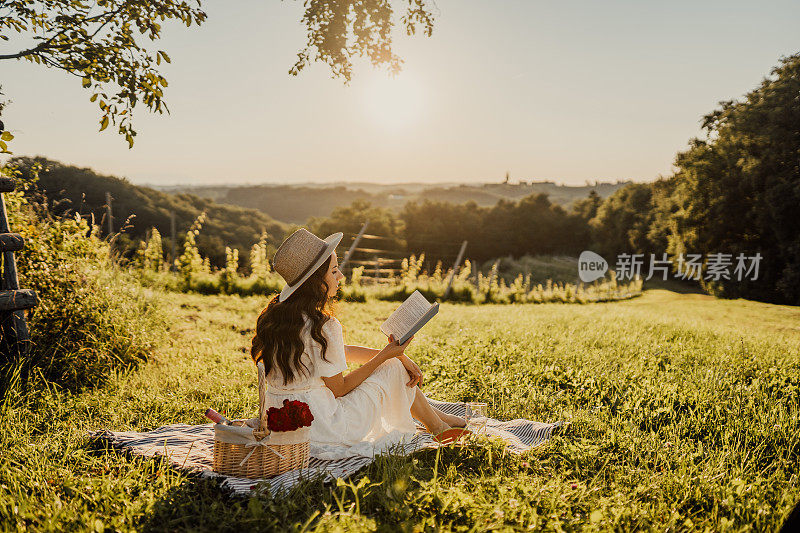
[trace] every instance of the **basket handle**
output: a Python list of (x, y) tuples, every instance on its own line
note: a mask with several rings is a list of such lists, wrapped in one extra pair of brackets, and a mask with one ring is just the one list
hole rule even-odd
[(257, 362), (258, 378), (259, 400), (259, 429), (262, 431), (267, 432), (267, 418), (266, 395), (266, 377), (265, 368), (262, 361)]

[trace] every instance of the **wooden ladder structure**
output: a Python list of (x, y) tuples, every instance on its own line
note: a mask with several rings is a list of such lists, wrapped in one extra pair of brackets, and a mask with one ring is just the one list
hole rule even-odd
[(30, 348), (30, 337), (24, 311), (35, 307), (38, 303), (38, 298), (33, 290), (19, 288), (19, 284), (14, 253), (24, 248), (24, 240), (21, 235), (11, 232), (5, 207), (3, 193), (14, 191), (15, 183), (11, 178), (0, 177), (0, 252), (2, 256), (2, 278), (0, 282), (0, 365), (5, 366), (21, 360), (26, 355)]

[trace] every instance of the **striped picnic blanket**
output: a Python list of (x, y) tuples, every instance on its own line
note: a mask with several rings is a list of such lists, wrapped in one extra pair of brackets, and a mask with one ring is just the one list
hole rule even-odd
[[(115, 432), (104, 430), (89, 432), (92, 437), (106, 441), (115, 447), (143, 456), (164, 456), (173, 466), (198, 473), (202, 476), (220, 478), (222, 486), (231, 489), (235, 494), (247, 495), (254, 489), (259, 481), (222, 475), (212, 471), (214, 433), (213, 424), (194, 425), (174, 424), (146, 432)], [(307, 468), (294, 470), (267, 480), (269, 492), (276, 494), (289, 489), (304, 479), (308, 479), (322, 475), (326, 481), (349, 477), (373, 461), (373, 457), (357, 456), (334, 460), (315, 458), (312, 453)], [(548, 440), (556, 427), (561, 426), (561, 422), (550, 424), (520, 419), (505, 421), (489, 419), (486, 428), (486, 435), (500, 437), (506, 442), (508, 451), (521, 453)], [(425, 448), (434, 448), (439, 446), (420, 424), (417, 433), (412, 440), (402, 443), (392, 450), (396, 453), (406, 455)], [(444, 412), (459, 416), (465, 416), (465, 403), (451, 403), (428, 400), (436, 407)]]

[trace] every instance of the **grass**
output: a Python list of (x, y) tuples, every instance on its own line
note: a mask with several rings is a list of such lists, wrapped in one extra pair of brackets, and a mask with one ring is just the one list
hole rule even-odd
[[(0, 494), (0, 530), (178, 530), (459, 531), (506, 530), (677, 530), (754, 531), (775, 530), (800, 496), (797, 471), (800, 450), (800, 309), (650, 289), (642, 297), (620, 302), (567, 306), (558, 304), (473, 306), (444, 303), (437, 317), (417, 335), (408, 352), (426, 372), (425, 392), (439, 400), (487, 400), (491, 417), (572, 421), (571, 431), (521, 457), (508, 455), (492, 442), (466, 450), (427, 451), (410, 458), (390, 457), (378, 461), (358, 476), (331, 488), (312, 482), (299, 487), (287, 499), (230, 497), (213, 482), (179, 472), (159, 461), (136, 458), (87, 441), (86, 429), (148, 430), (171, 422), (204, 423), (203, 412), (208, 405), (235, 416), (253, 416), (258, 402), (254, 374), (247, 352), (255, 319), (266, 299), (169, 293), (162, 296), (171, 320), (169, 338), (137, 372), (112, 376), (107, 388), (71, 395), (53, 389), (28, 398), (8, 397), (2, 407)], [(341, 303), (340, 312), (347, 343), (382, 346), (378, 327), (396, 302)]]

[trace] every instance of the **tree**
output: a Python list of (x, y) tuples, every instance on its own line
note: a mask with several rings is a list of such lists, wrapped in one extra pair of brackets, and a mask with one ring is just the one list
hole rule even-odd
[(631, 183), (620, 189), (606, 199), (597, 209), (596, 216), (590, 221), (595, 241), (593, 245), (597, 251), (608, 258), (612, 258), (621, 253), (627, 253), (646, 254), (656, 252), (651, 243), (648, 236), (654, 215), (652, 198), (653, 188), (651, 184), (643, 183)]
[(509, 255), (517, 257), (528, 254), (577, 254), (588, 245), (589, 235), (587, 223), (577, 215), (568, 213), (560, 206), (552, 204), (546, 194), (533, 193), (516, 202), (501, 198), (493, 207), (482, 207), (472, 200), (462, 204), (425, 200), (420, 203), (408, 201), (399, 216), (403, 220), (408, 252), (425, 251), (429, 261), (444, 258), (453, 259), (462, 240), (469, 241), (469, 257), (482, 261), (493, 258)]
[(426, 199), (421, 202), (407, 202), (398, 216), (403, 222), (403, 228), (408, 252), (418, 253), (425, 252), (427, 261), (436, 261), (442, 259), (452, 260), (463, 240), (469, 240), (469, 257), (483, 259), (488, 256), (482, 235), (487, 209), (478, 205), (474, 200), (460, 204)]
[(202, 23), (207, 17), (199, 7), (200, 3), (177, 0), (101, 0), (92, 3), (85, 0), (48, 0), (40, 2), (25, 0), (12, 0), (0, 3), (0, 40), (9, 41), (9, 33), (16, 32), (15, 41), (31, 43), (15, 52), (0, 54), (0, 60), (23, 60), (62, 70), (81, 79), (82, 86), (92, 93), (90, 100), (98, 104), (101, 114), (99, 122), (101, 131), (113, 123), (132, 148), (136, 134), (132, 122), (134, 106), (141, 101), (151, 112), (162, 113), (168, 109), (163, 99), (163, 90), (168, 84), (157, 68), (163, 61), (171, 61), (166, 52), (149, 50), (142, 45), (143, 40), (155, 41), (161, 37), (161, 21), (175, 19), (189, 26)]
[[(767, 78), (741, 101), (722, 101), (719, 108), (703, 117), (704, 138), (692, 138), (687, 150), (676, 154), (674, 175), (648, 184), (629, 184), (603, 201), (591, 223), (599, 252), (613, 256), (618, 253), (667, 253), (674, 258), (697, 254), (706, 261), (700, 283), (706, 291), (719, 297), (756, 299), (778, 303), (800, 304), (800, 218), (797, 213), (800, 195), (800, 53), (782, 59)], [(718, 268), (709, 273), (712, 261)]]
[(483, 226), (484, 244), (490, 252), (489, 257), (496, 257), (509, 254), (518, 257), (528, 254), (540, 255), (545, 254), (578, 254), (588, 243), (588, 228), (585, 222), (576, 215), (567, 213), (562, 207), (551, 202), (547, 194), (533, 193), (517, 201), (499, 200), (496, 205), (488, 210)]
[(741, 101), (723, 101), (718, 109), (704, 117), (703, 126), (707, 134), (705, 139), (693, 139), (688, 150), (677, 155), (675, 163), (677, 170), (671, 181), (670, 202), (664, 205), (670, 212), (671, 232), (668, 251), (675, 255), (683, 252), (731, 254), (735, 264), (738, 253), (749, 257), (759, 252), (762, 257), (758, 277), (703, 280), (704, 287), (713, 294), (726, 297), (745, 297), (783, 303), (800, 304), (800, 217), (797, 213), (800, 197), (800, 53), (782, 59), (767, 78)]
[[(14, 51), (0, 54), (0, 60), (24, 60), (64, 71), (81, 79), (82, 86), (92, 93), (90, 99), (100, 107), (100, 132), (113, 124), (132, 148), (134, 144), (133, 110), (140, 101), (152, 112), (162, 113), (169, 110), (164, 99), (164, 90), (169, 84), (158, 68), (162, 61), (171, 62), (166, 51), (147, 49), (142, 42), (160, 40), (163, 21), (174, 19), (188, 26), (202, 24), (207, 18), (198, 0), (46, 0), (39, 2), (28, 0), (2, 0), (0, 4), (0, 41), (10, 41), (9, 34), (15, 33), (14, 43), (22, 43)], [(349, 82), (352, 74), (351, 57), (367, 57), (374, 66), (388, 66), (391, 73), (399, 71), (402, 60), (392, 52), (391, 31), (395, 24), (391, 0), (304, 0), (305, 10), (301, 23), (307, 28), (307, 44), (298, 54), (298, 59), (289, 72), (295, 76), (313, 61), (322, 61), (329, 66), (334, 76)], [(407, 7), (401, 19), (407, 34), (414, 35), (419, 26), (428, 37), (432, 34), (433, 16), (425, 0), (406, 0)]]
[(604, 202), (595, 189), (592, 189), (587, 197), (582, 199), (577, 200), (573, 203), (572, 208), (573, 213), (577, 214), (581, 218), (587, 222), (596, 216), (599, 206)]
[(355, 234), (359, 232), (364, 222), (369, 221), (369, 233), (383, 238), (373, 247), (388, 250), (401, 250), (402, 246), (400, 232), (400, 222), (389, 209), (373, 206), (369, 201), (362, 199), (356, 199), (348, 206), (343, 206), (335, 208), (329, 217), (310, 217), (306, 225), (314, 233), (323, 237), (339, 231)]

